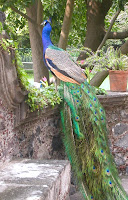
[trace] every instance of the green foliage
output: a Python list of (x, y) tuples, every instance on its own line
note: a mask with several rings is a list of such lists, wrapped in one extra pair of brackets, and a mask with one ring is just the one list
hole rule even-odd
[[(128, 14), (127, 3), (125, 7), (123, 12), (122, 10), (119, 15), (115, 21), (114, 26), (113, 24), (112, 31), (114, 32), (121, 31), (125, 30), (128, 22)], [(117, 3), (116, 5), (112, 4), (114, 5), (110, 8), (108, 13), (105, 18), (105, 27), (107, 31), (109, 27), (112, 19), (115, 13), (116, 13), (117, 7)]]
[(95, 87), (95, 91), (96, 95), (106, 95), (107, 94), (106, 90), (98, 87)]
[(86, 5), (85, 0), (75, 0), (74, 7), (73, 15), (72, 18), (72, 22), (70, 31), (68, 39), (68, 45), (70, 46), (79, 47), (77, 46), (82, 46), (84, 43), (86, 32), (86, 22), (87, 24), (86, 15)]
[(124, 10), (124, 6), (127, 2), (127, 0), (119, 0), (117, 1), (120, 9), (123, 10)]
[[(25, 46), (26, 48), (29, 47), (30, 47), (29, 35), (27, 22), (25, 18), (16, 13), (9, 8), (8, 8), (5, 13), (6, 13), (6, 22), (4, 26), (4, 28), (10, 37), (13, 41), (17, 41), (18, 42), (18, 46), (21, 47)], [(25, 9), (22, 9), (22, 12), (25, 13)]]
[(0, 6), (4, 7), (3, 8), (3, 10), (5, 10), (9, 7), (14, 6), (19, 8), (23, 8), (27, 7), (31, 4), (35, 2), (35, 0), (21, 0), (23, 1), (19, 0), (15, 1), (16, 0), (1, 0), (0, 2)]
[(21, 83), (21, 85), (23, 89), (28, 91), (28, 95), (26, 101), (27, 104), (29, 105), (31, 112), (42, 109), (50, 105), (50, 106), (54, 107), (56, 104), (60, 104), (61, 103), (61, 99), (58, 92), (55, 90), (55, 86), (54, 84), (48, 85), (47, 81), (42, 81), (42, 86), (41, 88), (37, 88), (30, 84), (28, 80), (28, 75), (25, 71), (25, 70), (20, 67), (17, 67), (18, 76)]
[(54, 84), (48, 85), (47, 81), (42, 81), (42, 86), (41, 88), (37, 88), (30, 84), (28, 80), (28, 75), (25, 71), (25, 70), (20, 67), (17, 67), (18, 76), (20, 80), (21, 84), (21, 85), (23, 89), (28, 91), (28, 95), (26, 101), (27, 104), (29, 105), (31, 112), (42, 109), (48, 106), (49, 105), (54, 107), (56, 104), (60, 104), (61, 103), (61, 99), (58, 92), (55, 90), (55, 86)]
[(32, 52), (30, 48), (18, 48), (18, 52), (22, 60), (22, 62), (32, 62)]
[(26, 101), (30, 107), (30, 108), (32, 112), (36, 110), (42, 109), (47, 106), (50, 105), (54, 107), (56, 104), (60, 104), (61, 100), (61, 99), (57, 91), (55, 91), (55, 85), (53, 84), (50, 85), (45, 87), (43, 87), (40, 89), (38, 89), (32, 86), (29, 87), (28, 99)]
[[(29, 6), (31, 4), (35, 3), (35, 0), (20, 1), (20, 0), (17, 1), (13, 0), (1, 0), (0, 4), (1, 8), (5, 11), (6, 9), (6, 16), (7, 16), (5, 28), (10, 36), (11, 39), (18, 41), (19, 45), (19, 47), (25, 47), (29, 48), (30, 46), (28, 30), (28, 27), (26, 23), (28, 21), (21, 16), (10, 9), (11, 5), (17, 8), (24, 13), (27, 12), (25, 8)], [(71, 45), (76, 47), (81, 46), (84, 42), (86, 34), (86, 4), (85, 0), (75, 0), (74, 3), (74, 8), (71, 27), (68, 40), (68, 45), (71, 46)], [(59, 40), (60, 33), (63, 21), (65, 10), (65, 8), (67, 0), (60, 1), (54, 0), (40, 0), (42, 1), (43, 9), (43, 18), (46, 19), (50, 17), (52, 17), (52, 33), (51, 37), (54, 44), (57, 44)], [(127, 1), (115, 0), (113, 0), (113, 4), (110, 14), (109, 12), (110, 17), (120, 5), (122, 8)], [(109, 19), (106, 19), (106, 27), (108, 27), (110, 23)], [(119, 24), (118, 24), (114, 26), (116, 30)], [(103, 1), (101, 0), (96, 0), (101, 2)]]
[(96, 73), (97, 71), (108, 70), (128, 70), (128, 56), (124, 55), (121, 54), (118, 50), (114, 50), (114, 48), (113, 47), (109, 47), (105, 53), (103, 50), (98, 51), (95, 53), (94, 53), (90, 50), (91, 53), (87, 59), (82, 61), (82, 64), (81, 62), (77, 62), (81, 65), (85, 65), (90, 68), (93, 68), (92, 73)]

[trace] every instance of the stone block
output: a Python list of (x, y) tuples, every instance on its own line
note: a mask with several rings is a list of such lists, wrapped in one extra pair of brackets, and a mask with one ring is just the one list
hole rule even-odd
[(118, 125), (117, 123), (113, 129), (115, 135), (119, 135), (123, 134), (128, 131), (128, 124), (124, 123), (118, 123)]
[(44, 161), (25, 159), (21, 160), (13, 161), (9, 163), (5, 167), (1, 169), (0, 174), (0, 200), (66, 200), (68, 197), (70, 186), (70, 164), (68, 161), (60, 160), (50, 160)]
[(119, 147), (128, 148), (128, 134), (126, 134), (125, 136), (124, 134), (124, 138), (123, 136), (119, 141), (114, 144)]
[(127, 194), (128, 194), (128, 176), (120, 176), (121, 182), (123, 187)]

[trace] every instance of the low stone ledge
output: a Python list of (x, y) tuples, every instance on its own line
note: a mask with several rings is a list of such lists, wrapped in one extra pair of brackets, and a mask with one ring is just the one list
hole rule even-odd
[(13, 161), (9, 163), (8, 164), (8, 165), (1, 169), (0, 174), (0, 200), (66, 200), (68, 196), (70, 187), (70, 163), (66, 160), (36, 160), (25, 159), (21, 160)]
[(128, 92), (113, 92), (107, 91), (107, 95), (97, 95), (101, 103), (104, 107), (107, 107), (118, 106), (116, 105), (121, 106), (123, 103), (123, 105), (127, 105), (128, 103)]
[(107, 95), (98, 95), (98, 97), (106, 112), (106, 116), (108, 129), (109, 133), (108, 137), (109, 137), (111, 151), (114, 156), (117, 167), (119, 170), (120, 174), (128, 174), (128, 91), (126, 92), (112, 92), (108, 91)]

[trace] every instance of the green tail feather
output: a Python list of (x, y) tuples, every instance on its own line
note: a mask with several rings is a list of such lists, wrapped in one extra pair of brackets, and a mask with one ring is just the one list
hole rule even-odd
[(94, 88), (86, 82), (79, 86), (75, 84), (67, 83), (63, 83), (61, 88), (60, 93), (64, 101), (61, 111), (61, 116), (64, 135), (64, 142), (67, 154), (70, 161), (73, 169), (77, 177), (78, 183), (83, 194), (86, 200), (92, 200), (90, 199), (99, 200), (128, 200), (127, 196), (119, 181), (118, 174), (113, 158), (110, 152), (108, 143), (105, 113), (103, 108), (96, 97)]

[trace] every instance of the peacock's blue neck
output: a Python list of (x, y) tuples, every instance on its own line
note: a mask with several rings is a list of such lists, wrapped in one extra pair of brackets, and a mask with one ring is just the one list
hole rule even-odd
[(43, 29), (42, 33), (42, 37), (43, 49), (43, 54), (44, 54), (46, 50), (48, 47), (48, 46), (53, 45), (50, 38), (51, 29), (52, 29), (50, 24), (48, 22)]

